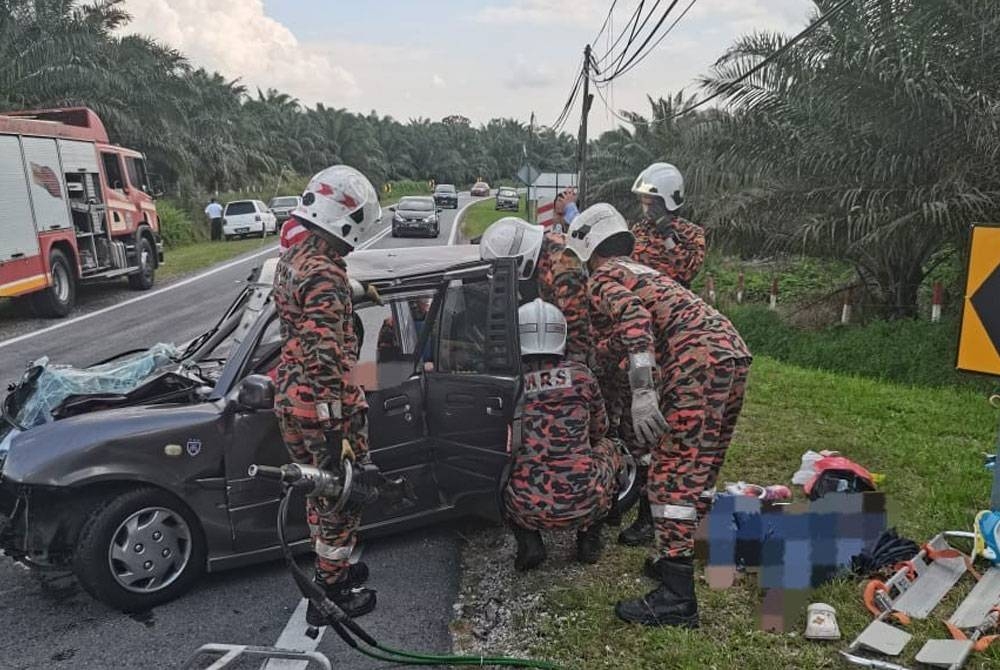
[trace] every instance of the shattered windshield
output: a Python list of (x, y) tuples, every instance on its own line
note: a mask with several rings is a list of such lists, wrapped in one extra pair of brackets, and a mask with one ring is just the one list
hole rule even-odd
[(14, 402), (4, 408), (12, 413), (10, 417), (19, 427), (27, 429), (53, 420), (52, 412), (71, 396), (86, 395), (124, 395), (134, 390), (152, 375), (168, 367), (176, 366), (177, 348), (171, 344), (158, 344), (145, 351), (121, 357), (107, 363), (82, 369), (50, 364), (47, 358), (39, 359), (32, 364), (18, 389), (13, 392)]

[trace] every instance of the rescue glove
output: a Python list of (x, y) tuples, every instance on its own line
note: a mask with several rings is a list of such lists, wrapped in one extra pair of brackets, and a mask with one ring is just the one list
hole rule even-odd
[(630, 362), (629, 379), (632, 391), (632, 399), (631, 410), (634, 432), (643, 444), (655, 444), (667, 429), (667, 424), (659, 407), (659, 398), (653, 384), (652, 372), (653, 368), (653, 355), (648, 353), (630, 355)]
[(668, 214), (657, 219), (655, 225), (655, 229), (659, 235), (663, 237), (666, 250), (672, 250), (676, 246), (676, 237), (674, 231), (673, 220), (672, 216)]

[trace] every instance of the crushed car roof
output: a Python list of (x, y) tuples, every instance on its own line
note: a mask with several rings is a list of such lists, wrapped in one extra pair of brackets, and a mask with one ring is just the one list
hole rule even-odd
[(456, 265), (481, 260), (478, 245), (455, 245), (451, 246), (433, 246), (396, 249), (380, 249), (357, 251), (350, 253), (346, 258), (349, 276), (358, 281), (367, 282), (444, 271)]

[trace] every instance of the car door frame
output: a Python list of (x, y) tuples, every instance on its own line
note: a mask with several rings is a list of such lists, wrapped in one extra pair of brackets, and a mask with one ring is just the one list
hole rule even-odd
[(439, 336), (434, 348), (435, 361), (441, 361), (441, 331), (444, 305), (452, 282), (481, 277), (489, 284), (486, 331), (486, 363), (484, 372), (468, 373), (435, 370), (423, 372), (427, 427), (439, 487), (443, 502), (458, 512), (498, 521), (502, 518), (501, 492), (509, 475), (512, 442), (519, 433), (522, 386), (521, 364), (517, 323), (517, 265), (515, 259), (499, 259), (489, 264), (488, 268), (447, 274), (432, 310), (434, 329), (427, 329), (425, 337), (433, 331)]

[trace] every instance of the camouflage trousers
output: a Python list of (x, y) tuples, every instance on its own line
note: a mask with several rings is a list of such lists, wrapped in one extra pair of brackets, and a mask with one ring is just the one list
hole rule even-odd
[(694, 530), (711, 509), (713, 491), (742, 408), (750, 361), (746, 359), (731, 359), (719, 362), (712, 361), (709, 352), (699, 347), (685, 353), (669, 372), (661, 397), (661, 407), (669, 427), (653, 450), (648, 475), (647, 494), (654, 520), (657, 556), (671, 558), (694, 556)]
[(511, 523), (530, 530), (554, 530), (569, 529), (586, 530), (609, 513), (618, 493), (618, 474), (623, 466), (620, 451), (610, 439), (602, 438), (592, 446), (590, 471), (581, 471), (571, 460), (564, 462), (541, 459), (515, 459), (514, 467), (503, 497), (506, 516)]
[[(316, 556), (315, 569), (318, 581), (328, 584), (338, 581), (347, 568), (356, 542), (356, 532), (361, 516), (358, 512), (333, 512), (336, 500), (308, 497), (306, 501), (306, 515)], [(328, 452), (326, 438), (319, 422), (286, 413), (278, 412), (279, 425), (283, 439), (293, 461), (301, 464), (317, 466), (326, 459)], [(350, 443), (357, 459), (364, 460), (368, 453), (365, 414), (355, 414), (344, 420), (340, 427), (343, 435)]]

